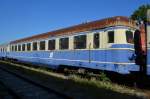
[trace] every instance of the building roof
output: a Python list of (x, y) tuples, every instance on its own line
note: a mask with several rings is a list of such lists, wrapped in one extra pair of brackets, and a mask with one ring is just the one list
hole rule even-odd
[(115, 17), (106, 18), (104, 19), (95, 21), (84, 23), (77, 25), (61, 29), (49, 32), (44, 33), (37, 35), (33, 35), (35, 36), (28, 37), (13, 41), (9, 42), (12, 44), (24, 42), (29, 42), (34, 40), (43, 39), (49, 38), (51, 36), (55, 36), (64, 35), (71, 34), (79, 32), (94, 30), (100, 29), (108, 27), (116, 26), (119, 25), (124, 26), (128, 26), (134, 28), (136, 27), (136, 25), (134, 21), (126, 17), (122, 16), (117, 16)]

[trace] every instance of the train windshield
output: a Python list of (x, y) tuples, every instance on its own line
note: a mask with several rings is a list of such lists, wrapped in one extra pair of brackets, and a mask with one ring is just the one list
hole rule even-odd
[(133, 32), (129, 31), (126, 31), (126, 37), (127, 43), (133, 43)]

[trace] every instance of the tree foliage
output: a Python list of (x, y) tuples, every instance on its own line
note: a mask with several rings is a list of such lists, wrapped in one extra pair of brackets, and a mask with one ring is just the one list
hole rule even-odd
[(150, 9), (150, 4), (146, 4), (148, 5), (144, 5), (140, 6), (136, 11), (135, 10), (131, 16), (131, 19), (139, 21), (142, 21), (147, 22), (147, 10)]

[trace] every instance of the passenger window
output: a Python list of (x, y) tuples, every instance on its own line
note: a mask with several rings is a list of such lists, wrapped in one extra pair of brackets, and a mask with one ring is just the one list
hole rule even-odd
[(21, 51), (21, 45), (18, 45), (18, 51)]
[(55, 40), (49, 40), (48, 43), (48, 50), (55, 50)]
[(62, 49), (68, 49), (69, 47), (69, 38), (60, 38), (59, 43), (59, 48)]
[(14, 46), (10, 46), (12, 47), (12, 51), (14, 51)]
[(95, 48), (99, 48), (99, 33), (95, 33), (97, 34), (94, 34), (94, 37), (93, 44), (94, 42), (93, 47)]
[(127, 43), (133, 43), (133, 32), (129, 31), (126, 31), (126, 39)]
[(37, 42), (33, 42), (33, 50), (36, 51), (37, 49)]
[(22, 47), (22, 51), (25, 51), (25, 46), (27, 45), (23, 44)]
[(31, 51), (31, 43), (28, 43), (27, 46), (27, 51)]
[(108, 43), (114, 43), (114, 31), (109, 31), (108, 34)]
[(40, 50), (45, 50), (45, 41), (41, 41), (40, 44)]
[(17, 45), (15, 45), (15, 51), (17, 51)]
[(85, 49), (86, 47), (86, 35), (81, 35), (79, 36), (75, 36), (74, 39), (74, 49)]

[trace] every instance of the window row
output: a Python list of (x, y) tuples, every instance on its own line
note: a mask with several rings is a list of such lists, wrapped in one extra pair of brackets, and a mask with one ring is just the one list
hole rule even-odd
[[(39, 43), (37, 42), (33, 42), (31, 46), (31, 43), (23, 44), (19, 45), (11, 46), (11, 51), (29, 51), (34, 50), (32, 51), (42, 50), (46, 50), (46, 46), (48, 46), (48, 50), (55, 50), (56, 48), (56, 41), (54, 38), (53, 40), (49, 40), (48, 43), (48, 45), (46, 45), (46, 41), (40, 41)], [(87, 48), (86, 43), (87, 45), (87, 35), (77, 35), (79, 36), (74, 36), (73, 41), (73, 48), (76, 49), (85, 49)], [(64, 37), (66, 38), (60, 38), (59, 41), (59, 48), (60, 50), (69, 49), (69, 37)], [(99, 33), (94, 33), (93, 36), (93, 48), (95, 48), (95, 49), (100, 47), (100, 37)], [(132, 43), (133, 41), (133, 33), (130, 31), (126, 31), (126, 39), (128, 43)], [(109, 31), (108, 34), (108, 43), (114, 43), (114, 31)]]
[[(9, 50), (14, 51), (31, 51), (31, 47), (32, 45), (32, 50), (35, 51), (37, 51), (38, 49), (38, 44), (37, 42), (33, 42), (31, 46), (31, 43), (17, 45), (11, 46), (11, 49)], [(85, 35), (81, 35), (77, 36), (74, 36), (74, 41), (73, 46), (74, 44), (74, 49), (84, 49), (86, 48), (87, 36)], [(59, 49), (63, 50), (65, 49), (69, 49), (69, 37), (64, 37), (66, 38), (60, 38), (59, 41)], [(99, 48), (99, 33), (95, 33), (94, 35), (93, 44), (94, 44), (93, 48)], [(56, 46), (56, 41), (54, 38), (53, 40), (49, 40), (48, 43), (48, 50), (55, 50)], [(40, 41), (39, 44), (39, 50), (47, 50), (46, 49), (46, 41)]]
[(0, 52), (6, 52), (7, 51), (6, 48), (0, 48)]

